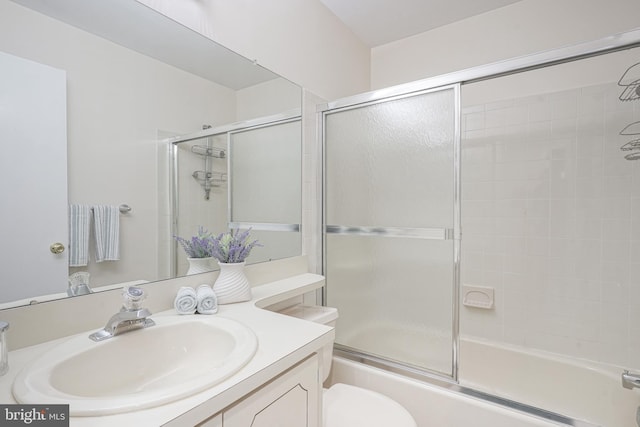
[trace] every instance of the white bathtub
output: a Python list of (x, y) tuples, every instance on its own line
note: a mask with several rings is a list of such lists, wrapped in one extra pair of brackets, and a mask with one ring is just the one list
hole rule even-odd
[[(611, 367), (590, 365), (572, 360), (536, 352), (525, 352), (516, 348), (465, 339), (461, 341), (460, 385), (567, 416), (585, 422), (576, 425), (612, 427), (637, 427), (635, 420), (636, 409), (640, 404), (640, 391), (622, 389), (619, 370)], [(380, 392), (399, 402), (411, 412), (420, 427), (535, 427), (564, 425), (557, 422), (543, 419), (439, 386), (411, 379), (339, 357), (335, 357), (329, 384), (339, 382), (356, 385)]]
[(485, 391), (496, 395), (606, 427), (636, 427), (636, 411), (640, 403), (640, 393), (638, 389), (630, 390), (623, 388), (621, 384), (622, 368), (538, 351), (526, 350), (519, 347), (465, 338), (460, 341), (460, 369), (459, 376), (461, 385)]

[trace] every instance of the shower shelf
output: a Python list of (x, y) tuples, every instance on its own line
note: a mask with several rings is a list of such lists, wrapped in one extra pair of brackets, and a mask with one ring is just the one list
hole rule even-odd
[(626, 160), (640, 160), (640, 139), (637, 138), (640, 133), (640, 122), (635, 122), (628, 125), (621, 131), (618, 133), (622, 136), (627, 136), (636, 137), (636, 138), (626, 143), (620, 147), (620, 150), (624, 152), (632, 152), (624, 156)]
[[(618, 98), (622, 101), (634, 101), (640, 99), (640, 63), (637, 63), (627, 68), (617, 84), (625, 88)], [(623, 157), (627, 160), (640, 160), (640, 139), (634, 139), (621, 146), (620, 150), (624, 152), (632, 152)], [(619, 134), (633, 136), (637, 137), (640, 133), (640, 122), (634, 122), (625, 127)]]
[(640, 149), (640, 139), (636, 139), (627, 143), (619, 148), (623, 151), (629, 151), (633, 150)]
[(226, 158), (226, 153), (224, 149), (216, 147), (205, 146), (201, 145), (195, 145), (191, 147), (191, 152), (198, 155), (209, 157), (222, 158)]
[(640, 99), (640, 62), (629, 67), (623, 74), (618, 83), (619, 86), (624, 87), (623, 91), (618, 98), (622, 101), (631, 101)]
[(227, 174), (220, 172), (208, 172), (199, 170), (193, 172), (192, 176), (196, 180), (202, 184), (206, 184), (207, 183), (212, 186), (217, 187), (226, 182), (227, 180)]

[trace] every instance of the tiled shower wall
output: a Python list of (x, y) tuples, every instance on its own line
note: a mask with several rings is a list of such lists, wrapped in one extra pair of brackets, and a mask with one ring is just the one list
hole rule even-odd
[(625, 160), (621, 146), (639, 136), (623, 136), (618, 133), (626, 126), (640, 120), (640, 100), (623, 102), (618, 99), (621, 89), (614, 80), (608, 83), (466, 106), (463, 89), (462, 142), (462, 221), (463, 231), (461, 284), (495, 287), (497, 303), (492, 311), (461, 306), (461, 334), (635, 368), (640, 367), (640, 162)]

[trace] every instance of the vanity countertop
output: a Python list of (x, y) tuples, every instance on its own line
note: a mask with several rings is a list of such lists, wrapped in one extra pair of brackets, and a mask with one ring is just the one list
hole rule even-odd
[[(258, 348), (254, 357), (236, 374), (211, 388), (183, 399), (160, 406), (133, 412), (97, 417), (72, 417), (69, 425), (77, 427), (93, 427), (121, 425), (152, 426), (166, 425), (171, 426), (194, 425), (223, 409), (277, 375), (315, 352), (334, 339), (334, 332), (332, 328), (269, 311), (261, 308), (321, 288), (324, 284), (324, 277), (307, 273), (252, 288), (253, 301), (220, 306), (216, 315), (238, 321), (252, 330), (258, 338)], [(0, 402), (17, 403), (10, 392), (13, 382), (19, 371), (30, 362), (69, 338), (66, 337), (9, 352), (9, 372), (0, 379)], [(154, 314), (152, 318), (156, 316), (176, 315), (175, 309)]]

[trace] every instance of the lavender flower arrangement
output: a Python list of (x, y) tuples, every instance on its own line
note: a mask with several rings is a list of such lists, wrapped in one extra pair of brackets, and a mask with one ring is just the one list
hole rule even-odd
[(177, 236), (174, 237), (182, 247), (189, 258), (204, 258), (213, 256), (213, 235), (201, 226), (199, 226), (197, 235), (192, 237), (190, 240)]
[(249, 241), (249, 237), (251, 229), (241, 232), (238, 229), (234, 230), (233, 229), (228, 232), (224, 233), (212, 238), (212, 256), (216, 258), (219, 262), (226, 263), (239, 263), (244, 262), (249, 255), (252, 249), (256, 246), (262, 246), (257, 240)]

